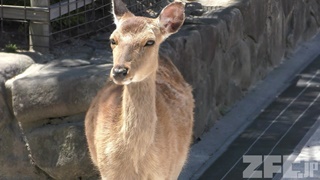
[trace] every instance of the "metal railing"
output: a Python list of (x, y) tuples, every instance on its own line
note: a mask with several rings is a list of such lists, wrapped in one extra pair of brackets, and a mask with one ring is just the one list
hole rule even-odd
[[(113, 22), (113, 18), (111, 12), (111, 0), (17, 0), (14, 2), (11, 0), (1, 0), (0, 9), (1, 32), (0, 39), (0, 48), (3, 47), (7, 43), (17, 43), (20, 47), (46, 53), (49, 52), (51, 46), (67, 41), (73, 38), (77, 38), (101, 31), (112, 31), (114, 27)], [(124, 0), (128, 7), (133, 13), (141, 15), (155, 16), (168, 2), (168, 0)]]

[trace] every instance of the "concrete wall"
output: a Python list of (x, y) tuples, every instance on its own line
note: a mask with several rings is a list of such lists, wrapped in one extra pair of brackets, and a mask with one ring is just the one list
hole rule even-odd
[[(199, 137), (204, 131), (213, 126), (216, 120), (228, 111), (232, 104), (243, 97), (248, 89), (252, 87), (269, 72), (278, 65), (285, 56), (289, 56), (299, 43), (307, 40), (317, 33), (320, 25), (320, 2), (315, 0), (236, 0), (226, 7), (221, 7), (218, 3), (216, 10), (197, 20), (193, 20), (193, 24), (185, 25), (180, 33), (172, 37), (164, 43), (161, 49), (161, 55), (170, 58), (181, 71), (185, 78), (194, 88), (194, 94), (196, 101), (194, 138)], [(89, 159), (83, 129), (83, 122), (84, 114), (98, 89), (103, 86), (111, 66), (107, 64), (95, 64), (86, 59), (82, 60), (68, 59), (54, 61), (44, 64), (35, 63), (29, 56), (19, 55), (14, 56), (1, 53), (0, 70), (0, 179), (28, 178), (33, 179), (51, 178), (56, 179), (96, 179), (97, 177)], [(80, 49), (78, 55), (89, 49)]]

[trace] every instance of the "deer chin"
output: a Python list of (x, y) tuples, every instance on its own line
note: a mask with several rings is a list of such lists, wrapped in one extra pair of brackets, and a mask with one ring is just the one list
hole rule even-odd
[(127, 78), (120, 80), (118, 80), (114, 78), (112, 78), (112, 80), (115, 84), (120, 85), (128, 85), (133, 82), (132, 79), (133, 78)]

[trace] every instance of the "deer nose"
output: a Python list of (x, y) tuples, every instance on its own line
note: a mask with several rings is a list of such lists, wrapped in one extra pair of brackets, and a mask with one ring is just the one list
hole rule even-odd
[(128, 72), (128, 68), (120, 66), (115, 67), (113, 69), (112, 76), (118, 78), (123, 78), (127, 76)]

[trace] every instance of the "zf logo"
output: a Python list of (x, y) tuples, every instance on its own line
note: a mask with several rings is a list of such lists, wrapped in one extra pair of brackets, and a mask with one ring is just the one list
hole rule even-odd
[[(275, 155), (268, 155), (264, 156), (260, 155), (243, 155), (243, 163), (249, 163), (248, 167), (243, 171), (243, 178), (273, 178), (274, 173), (282, 173), (282, 178), (310, 178), (314, 177), (314, 173), (319, 170), (319, 162), (315, 161), (311, 161), (299, 162), (292, 163), (291, 161), (287, 161), (288, 156)], [(293, 167), (295, 165), (303, 168), (298, 170), (294, 170)], [(260, 168), (262, 170), (256, 170)]]

